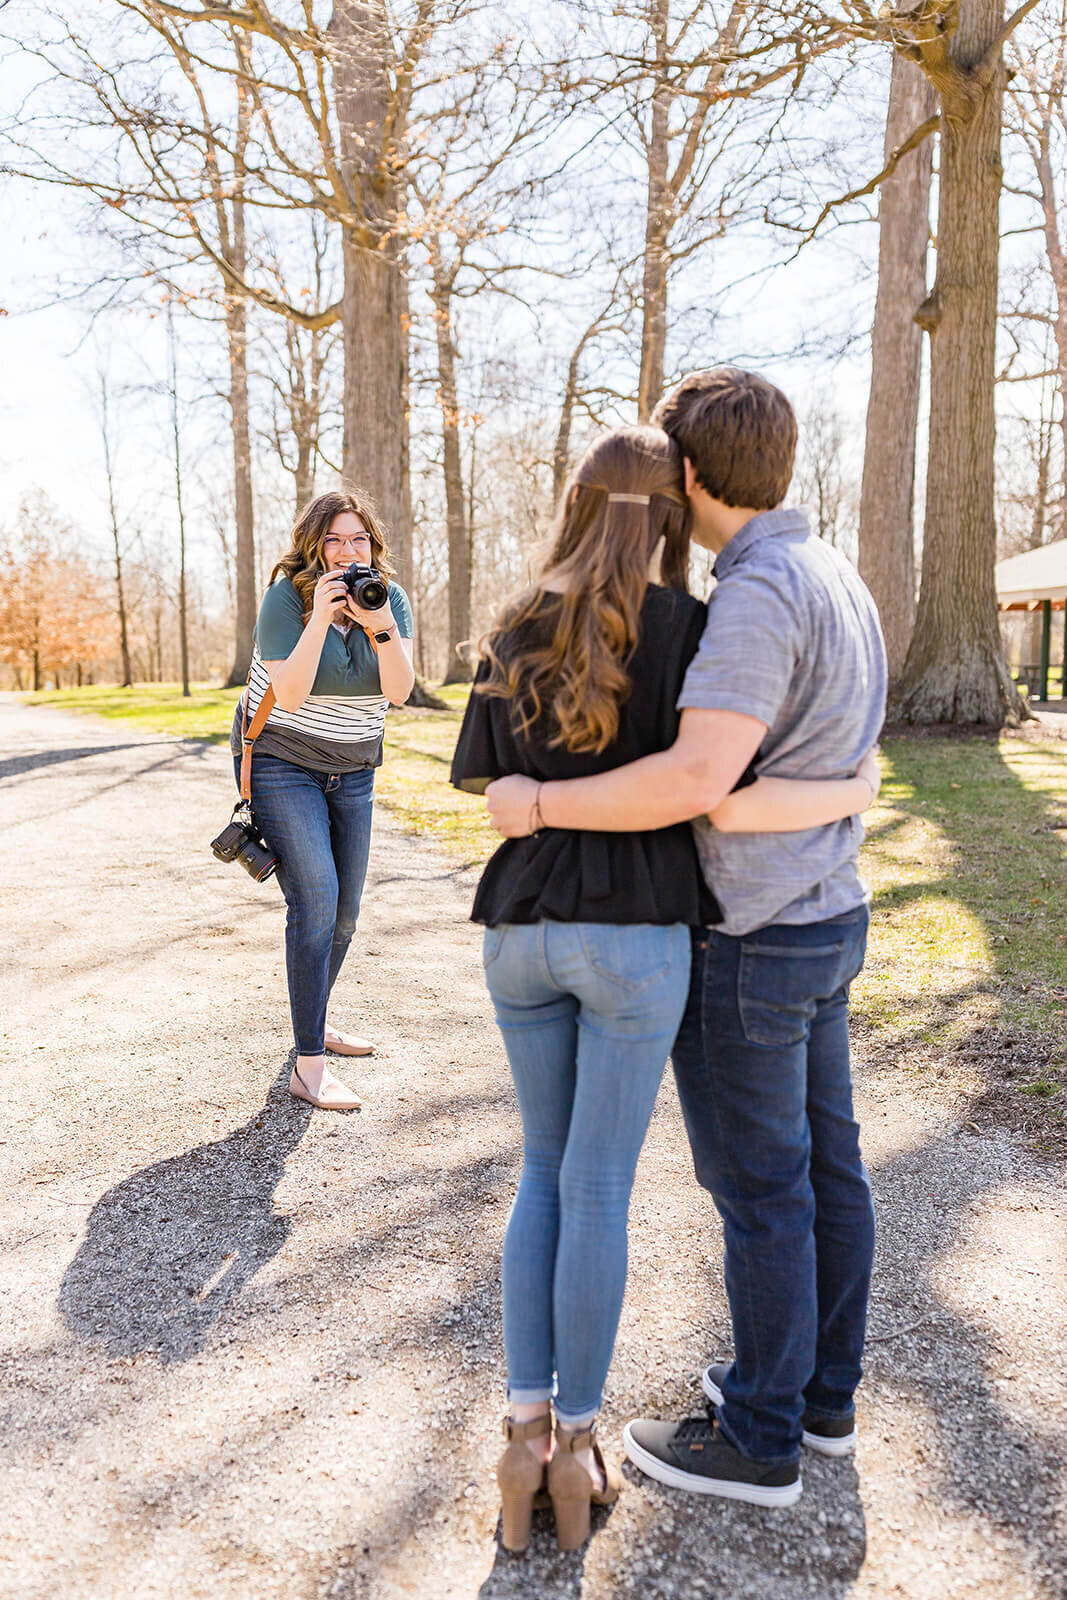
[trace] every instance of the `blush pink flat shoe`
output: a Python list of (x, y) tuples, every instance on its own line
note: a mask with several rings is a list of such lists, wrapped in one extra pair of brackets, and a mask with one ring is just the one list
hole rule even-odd
[(328, 1071), (324, 1073), (317, 1090), (313, 1093), (295, 1066), (292, 1071), (289, 1088), (292, 1096), (305, 1101), (317, 1108), (344, 1111), (361, 1109), (361, 1101), (357, 1095)]
[(326, 1029), (324, 1036), (325, 1050), (331, 1053), (353, 1056), (368, 1056), (374, 1053), (374, 1046), (364, 1039)]

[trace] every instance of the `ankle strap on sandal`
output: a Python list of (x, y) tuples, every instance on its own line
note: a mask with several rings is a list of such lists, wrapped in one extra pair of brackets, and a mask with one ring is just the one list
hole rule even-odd
[(574, 1430), (556, 1422), (556, 1440), (559, 1449), (572, 1454), (587, 1449), (596, 1451), (597, 1447), (595, 1435), (595, 1422)]
[(524, 1442), (552, 1432), (552, 1418), (548, 1411), (526, 1422), (517, 1422), (507, 1415), (503, 1419), (503, 1432), (509, 1442), (514, 1441)]

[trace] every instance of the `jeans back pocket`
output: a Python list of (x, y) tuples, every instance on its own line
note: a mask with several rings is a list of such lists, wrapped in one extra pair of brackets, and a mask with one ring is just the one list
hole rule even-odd
[(769, 1046), (790, 1046), (801, 1042), (806, 1036), (820, 1001), (838, 988), (837, 973), (841, 965), (842, 943), (807, 948), (742, 944), (738, 969), (738, 1008), (745, 1037), (752, 1042)]

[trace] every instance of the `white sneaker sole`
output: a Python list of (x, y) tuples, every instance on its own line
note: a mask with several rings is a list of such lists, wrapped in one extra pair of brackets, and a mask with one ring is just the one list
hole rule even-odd
[(731, 1499), (769, 1508), (791, 1506), (801, 1497), (803, 1486), (800, 1475), (795, 1482), (781, 1487), (768, 1487), (729, 1480), (720, 1480), (687, 1473), (670, 1465), (642, 1447), (633, 1436), (629, 1423), (622, 1432), (627, 1458), (645, 1474), (668, 1486), (688, 1492)]
[[(855, 1430), (844, 1436), (829, 1438), (804, 1430), (802, 1436), (803, 1444), (816, 1453), (830, 1457), (841, 1457), (854, 1452), (857, 1436)], [(709, 1378), (706, 1369), (702, 1375), (702, 1388), (706, 1397), (717, 1405), (722, 1403), (723, 1395), (719, 1387)]]

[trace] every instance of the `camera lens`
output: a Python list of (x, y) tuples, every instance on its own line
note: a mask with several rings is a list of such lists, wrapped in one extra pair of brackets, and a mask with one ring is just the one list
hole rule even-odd
[(255, 881), (261, 882), (273, 875), (276, 869), (277, 859), (273, 851), (258, 840), (249, 839), (235, 857)]
[(388, 598), (387, 586), (378, 578), (368, 578), (357, 584), (354, 597), (357, 605), (368, 610), (380, 609), (385, 605)]

